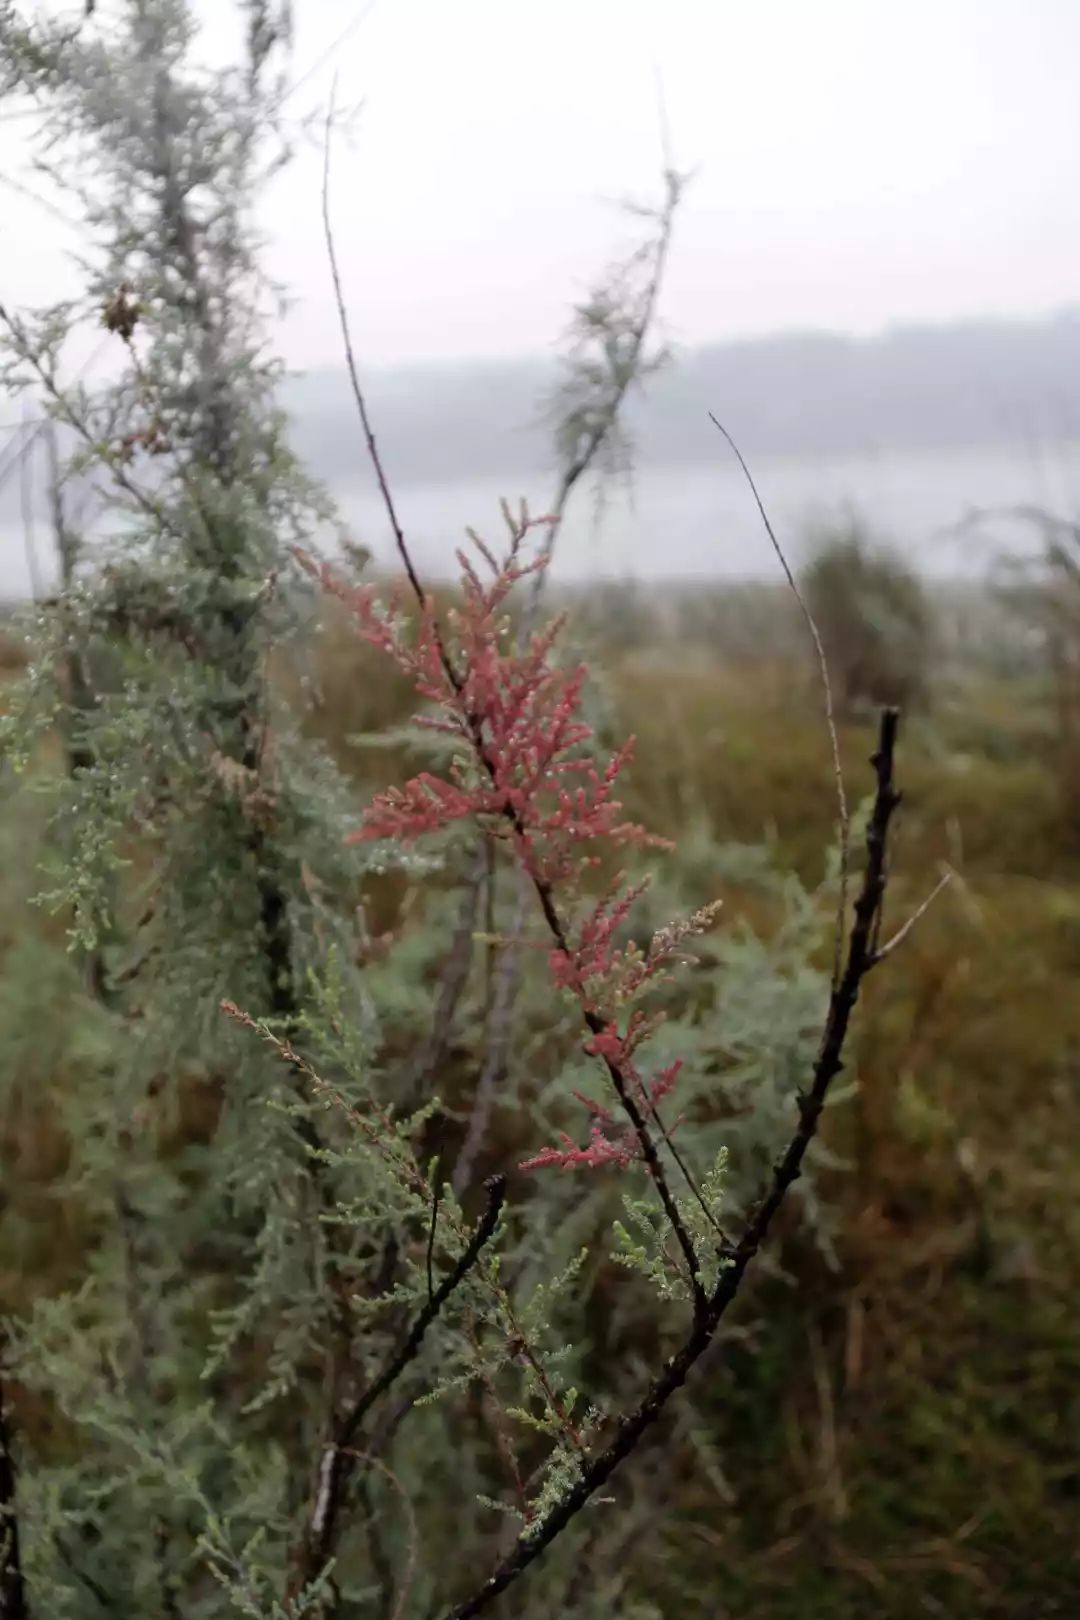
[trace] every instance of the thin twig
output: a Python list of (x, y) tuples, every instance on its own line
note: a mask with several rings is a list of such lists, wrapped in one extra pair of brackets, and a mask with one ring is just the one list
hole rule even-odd
[(43, 596), (43, 592), (37, 558), (32, 474), (33, 466), (31, 453), (37, 437), (36, 433), (28, 437), (20, 452), (19, 459), (20, 483), (20, 502), (25, 554), (32, 599), (36, 602)]
[(800, 589), (777, 537), (750, 469), (733, 437), (710, 410), (709, 418), (733, 451), (752, 493), (765, 529), (809, 630), (815, 646), (823, 690), (826, 723), (831, 748), (840, 824), (840, 887), (834, 956), (833, 987), (839, 982), (845, 935), (850, 859), (850, 820), (842, 767), (828, 662), (819, 629)]
[[(418, 603), (426, 610), (429, 602), (415, 568), (378, 450), (356, 364), (335, 247), (329, 201), (332, 99), (326, 133), (323, 194), (323, 222), (349, 375), (367, 447), (402, 563)], [(644, 1160), (687, 1265), (695, 1312), (699, 1316), (706, 1305), (697, 1253), (669, 1186), (664, 1168), (644, 1117), (618, 1064), (607, 1056), (603, 1060), (620, 1103), (637, 1136)], [(560, 915), (551, 883), (534, 873), (531, 879), (548, 929), (555, 944), (568, 957), (572, 955), (566, 926)], [(465, 683), (454, 667), (438, 624), (432, 614), (432, 631), (442, 667), (454, 692), (460, 697)], [(493, 782), (498, 777), (477, 718), (468, 716), (470, 741), (480, 762)], [(518, 810), (508, 802), (503, 812), (519, 843), (526, 842), (526, 829)], [(583, 1009), (584, 1022), (593, 1036), (604, 1033), (604, 1022), (590, 1009)]]
[(78, 1565), (62, 1536), (55, 1529), (52, 1535), (52, 1542), (61, 1562), (75, 1580), (79, 1582), (101, 1607), (106, 1616), (114, 1616), (116, 1607), (112, 1595), (97, 1580)]
[(841, 1070), (844, 1045), (863, 979), (876, 964), (869, 945), (875, 919), (880, 912), (886, 880), (886, 844), (890, 821), (900, 799), (893, 779), (898, 713), (887, 709), (882, 717), (878, 749), (873, 759), (878, 784), (866, 837), (867, 865), (855, 909), (844, 969), (831, 994), (825, 1033), (808, 1092), (800, 1097), (798, 1123), (786, 1149), (774, 1167), (768, 1189), (747, 1220), (739, 1240), (726, 1254), (727, 1264), (708, 1299), (706, 1312), (696, 1317), (682, 1346), (669, 1360), (638, 1407), (618, 1420), (614, 1436), (605, 1449), (584, 1462), (578, 1479), (540, 1527), (533, 1527), (476, 1592), (447, 1612), (444, 1620), (473, 1620), (526, 1572), (635, 1449), (712, 1341), (721, 1320), (737, 1296), (750, 1265), (765, 1240), (788, 1191), (801, 1174), (803, 1163), (816, 1133), (831, 1082)]
[(614, 372), (611, 391), (576, 452), (564, 467), (551, 511), (554, 520), (546, 534), (542, 552), (544, 565), (534, 576), (523, 625), (526, 635), (534, 626), (546, 578), (569, 500), (577, 484), (588, 472), (613, 431), (630, 388), (638, 381), (643, 351), (654, 319), (670, 249), (675, 216), (686, 179), (666, 162), (664, 172), (665, 198), (659, 213), (659, 228), (653, 248), (652, 270), (642, 299), (629, 353)]
[(404, 1508), (407, 1524), (408, 1550), (395, 1604), (389, 1620), (401, 1620), (415, 1577), (419, 1545), (419, 1537), (416, 1517), (409, 1497), (397, 1475), (382, 1461), (370, 1453), (351, 1450), (350, 1455), (354, 1460), (373, 1468), (385, 1477), (398, 1496)]
[(379, 1375), (334, 1420), (320, 1460), (314, 1505), (303, 1543), (295, 1564), (291, 1589), (293, 1595), (316, 1579), (332, 1556), (355, 1462), (353, 1449), (367, 1415), (394, 1384), (419, 1353), (425, 1337), (442, 1308), (474, 1266), (484, 1248), (496, 1231), (505, 1196), (505, 1178), (497, 1177), (488, 1182), (488, 1204), (464, 1251), (421, 1311), (400, 1348), (390, 1358)]
[(427, 600), (412, 561), (390, 488), (382, 466), (359, 377), (352, 341), (350, 325), (339, 269), (330, 212), (330, 165), (332, 141), (332, 123), (336, 94), (336, 78), (327, 111), (322, 199), (323, 223), (335, 298), (346, 356), (347, 367), (369, 454), (399, 555), (415, 595), (422, 606)]
[(475, 1090), (466, 1134), (454, 1169), (453, 1184), (455, 1194), (460, 1197), (469, 1184), (477, 1158), (482, 1150), (489, 1124), (495, 1097), (508, 1069), (509, 1052), (513, 1028), (513, 1010), (519, 983), (521, 940), (524, 931), (527, 884), (524, 874), (519, 874), (509, 937), (504, 944), (498, 961), (490, 1019), (490, 1029), (481, 1075)]
[(368, 4), (362, 8), (303, 73), (287, 87), (281, 97), (278, 106), (282, 107), (332, 59), (341, 48), (369, 17), (375, 8), (376, 0), (369, 0)]
[(441, 1192), (440, 1172), (437, 1166), (432, 1202), (432, 1207), (426, 1251), (426, 1271), (429, 1306), (434, 1303), (434, 1282), (433, 1265), (435, 1241)]
[(952, 881), (954, 874), (950, 868), (943, 875), (935, 887), (914, 912), (889, 940), (875, 950), (874, 958), (876, 963), (882, 961), (901, 945), (916, 925), (927, 912), (941, 893)]

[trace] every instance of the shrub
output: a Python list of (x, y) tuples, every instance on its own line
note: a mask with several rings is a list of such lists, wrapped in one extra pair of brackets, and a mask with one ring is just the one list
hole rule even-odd
[(838, 707), (850, 715), (866, 705), (899, 704), (909, 707), (928, 698), (928, 663), (932, 649), (932, 615), (927, 595), (918, 577), (895, 552), (874, 541), (857, 522), (851, 521), (844, 529), (815, 536), (815, 555), (804, 573), (803, 588), (807, 604), (819, 628), (829, 663)]
[[(10, 1184), (2, 1258), (27, 1255), (43, 1177), (78, 1239), (6, 1326), (0, 1397), (0, 1611), (6, 1620), (161, 1614), (192, 1620), (288, 1620), (362, 1612), (479, 1615), (559, 1540), (540, 1614), (582, 1610), (597, 1500), (711, 1346), (789, 1190), (806, 1170), (862, 980), (890, 948), (878, 948), (897, 718), (884, 716), (860, 890), (831, 989), (809, 965), (820, 916), (801, 891), (772, 896), (791, 923), (772, 958), (745, 936), (714, 952), (712, 989), (678, 993), (687, 944), (714, 920), (707, 892), (632, 939), (645, 877), (618, 870), (652, 844), (615, 798), (633, 745), (603, 746), (586, 708), (587, 669), (559, 657), (558, 621), (539, 628), (540, 585), (569, 495), (614, 439), (624, 397), (651, 365), (646, 341), (680, 185), (670, 173), (646, 242), (581, 310), (563, 403), (562, 464), (547, 518), (512, 517), (505, 555), (474, 541), (452, 609), (426, 594), (396, 531), (413, 596), (406, 614), (368, 585), (330, 575), (305, 552), (332, 514), (287, 451), (261, 319), (254, 190), (280, 156), (288, 5), (240, 0), (247, 46), (240, 65), (211, 68), (193, 51), (194, 15), (184, 0), (129, 0), (117, 16), (25, 24), (0, 0), (3, 83), (47, 102), (93, 230), (85, 305), (106, 327), (117, 374), (94, 391), (66, 381), (67, 341), (80, 310), (5, 311), (4, 381), (36, 392), (79, 443), (78, 466), (109, 503), (108, 552), (81, 547), (65, 519), (61, 468), (54, 481), (62, 589), (31, 627), (35, 656), (0, 718), (8, 762), (52, 800), (39, 839), (52, 905), (70, 921), (75, 963), (16, 944), (1, 1010)], [(406, 675), (426, 707), (404, 748), (428, 747), (427, 768), (352, 815), (345, 784), (268, 678), (299, 659), (306, 619), (296, 557), (340, 595), (362, 638)], [(419, 927), (373, 938), (360, 903), (383, 873), (435, 900)], [(54, 985), (77, 1029), (48, 1018)], [(447, 889), (453, 898), (450, 944), (436, 926)], [(695, 1025), (720, 1008), (724, 1038)], [(453, 1069), (451, 1035), (476, 1061)], [(529, 598), (515, 625), (510, 599), (523, 583)], [(617, 1353), (634, 1338), (648, 1367)], [(825, 1002), (820, 1041), (808, 1009)]]

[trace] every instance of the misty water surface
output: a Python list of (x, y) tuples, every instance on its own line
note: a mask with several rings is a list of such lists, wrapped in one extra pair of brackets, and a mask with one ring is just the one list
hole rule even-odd
[[(837, 456), (764, 455), (755, 461), (754, 473), (778, 535), (796, 564), (804, 557), (812, 530), (855, 512), (928, 575), (970, 578), (985, 573), (1003, 551), (1029, 551), (1038, 543), (1033, 530), (1005, 516), (982, 536), (958, 531), (972, 509), (1034, 504), (1066, 515), (1080, 510), (1080, 440), (1051, 445), (899, 450)], [(720, 442), (715, 465), (644, 466), (630, 483), (609, 482), (598, 505), (595, 488), (582, 488), (566, 522), (557, 553), (556, 574), (565, 581), (594, 577), (621, 579), (714, 579), (774, 576), (778, 568), (747, 485)], [(533, 472), (397, 485), (397, 502), (420, 567), (432, 577), (445, 577), (455, 571), (454, 553), (469, 525), (496, 541), (503, 530), (498, 501), (525, 496), (534, 515), (546, 510), (551, 483)], [(331, 487), (354, 539), (370, 547), (377, 561), (393, 567), (393, 549), (377, 490), (358, 453), (356, 475), (332, 480)], [(0, 595), (8, 598), (28, 593), (28, 567), (22, 526), (8, 520), (0, 529)], [(42, 581), (53, 578), (49, 527), (39, 513), (33, 536)]]

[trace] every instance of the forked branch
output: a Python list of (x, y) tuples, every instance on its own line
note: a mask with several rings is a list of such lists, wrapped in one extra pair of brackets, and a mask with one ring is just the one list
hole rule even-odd
[(898, 711), (889, 709), (882, 716), (878, 747), (873, 759), (877, 786), (866, 838), (866, 865), (842, 973), (832, 992), (822, 1045), (807, 1091), (799, 1097), (797, 1126), (773, 1171), (769, 1186), (749, 1217), (737, 1242), (726, 1251), (726, 1264), (702, 1314), (697, 1315), (685, 1340), (657, 1377), (638, 1406), (617, 1420), (612, 1439), (601, 1452), (583, 1465), (577, 1481), (543, 1523), (521, 1539), (478, 1590), (447, 1612), (443, 1620), (473, 1620), (527, 1571), (610, 1478), (660, 1416), (713, 1339), (720, 1322), (736, 1298), (749, 1268), (766, 1237), (790, 1187), (797, 1181), (817, 1129), (831, 1083), (842, 1068), (844, 1046), (862, 983), (876, 962), (872, 943), (884, 896), (887, 873), (887, 838), (890, 823), (901, 797), (894, 784), (894, 760), (898, 723)]
[(359, 1455), (355, 1446), (369, 1412), (392, 1388), (419, 1353), (425, 1337), (441, 1310), (475, 1265), (481, 1253), (496, 1231), (505, 1196), (505, 1179), (497, 1176), (487, 1183), (487, 1206), (462, 1254), (438, 1286), (432, 1292), (405, 1339), (380, 1372), (364, 1390), (335, 1415), (320, 1458), (314, 1501), (303, 1542), (295, 1559), (292, 1586), (293, 1595), (315, 1581), (333, 1555), (340, 1534), (342, 1513), (348, 1503), (351, 1483)]
[[(323, 220), (336, 303), (343, 339), (347, 368), (368, 452), (401, 561), (418, 604), (426, 613), (430, 603), (416, 570), (381, 459), (356, 361), (335, 247), (329, 199), (330, 125), (326, 133), (323, 194)], [(619, 1102), (640, 1144), (641, 1152), (685, 1262), (696, 1316), (700, 1317), (706, 1306), (700, 1261), (671, 1189), (657, 1148), (644, 1115), (621, 1068), (608, 1056), (603, 1060)], [(570, 955), (569, 932), (557, 903), (553, 886), (539, 874), (529, 874), (553, 945), (565, 955)], [(469, 715), (469, 737), (479, 763), (493, 783), (497, 775), (479, 716)], [(454, 666), (434, 614), (430, 616), (440, 663), (451, 689), (459, 698), (464, 688), (463, 676)], [(507, 801), (503, 812), (518, 841), (527, 842), (528, 832), (516, 807)], [(672, 214), (679, 194), (675, 177), (671, 177), (660, 267), (666, 254)], [(584, 1021), (593, 1038), (603, 1033), (604, 1023), (594, 1012), (585, 1009)], [(529, 525), (523, 513), (518, 543)], [(657, 293), (655, 287), (650, 295), (649, 311)]]
[[(883, 714), (878, 748), (873, 760), (878, 782), (866, 837), (866, 865), (851, 928), (845, 937), (843, 910), (837, 935), (838, 955), (824, 1032), (807, 1090), (798, 1098), (798, 1116), (790, 1139), (735, 1243), (721, 1244), (722, 1265), (715, 1286), (705, 1289), (700, 1260), (670, 1189), (645, 1109), (639, 1106), (631, 1080), (614, 1057), (604, 1056), (609, 1076), (631, 1126), (687, 1266), (694, 1304), (693, 1319), (682, 1344), (661, 1370), (639, 1404), (616, 1421), (607, 1444), (598, 1453), (578, 1452), (578, 1476), (556, 1507), (527, 1531), (477, 1590), (445, 1614), (444, 1620), (472, 1620), (517, 1581), (604, 1485), (658, 1419), (713, 1340), (789, 1190), (798, 1179), (820, 1121), (830, 1085), (841, 1069), (844, 1045), (863, 980), (879, 960), (875, 953), (886, 879), (886, 844), (890, 822), (900, 798), (893, 781), (898, 714), (890, 709)], [(324, 219), (349, 372), (366, 442), (400, 556), (413, 591), (435, 638), (433, 651), (445, 674), (448, 693), (462, 700), (468, 675), (455, 669), (414, 566), (379, 455), (353, 353), (333, 242), (327, 193), (324, 188)], [(571, 956), (569, 933), (551, 883), (540, 869), (528, 872), (551, 940), (564, 960)], [(481, 718), (460, 702), (462, 727), (482, 771), (494, 786), (500, 778)], [(845, 891), (847, 879), (848, 817), (823, 649), (811, 620), (823, 675), (841, 818)], [(530, 830), (509, 796), (487, 808), (505, 817), (516, 844), (527, 847)], [(582, 1013), (599, 1056), (606, 1027), (597, 1009), (583, 1002)], [(794, 588), (794, 582), (769, 526), (769, 532)]]

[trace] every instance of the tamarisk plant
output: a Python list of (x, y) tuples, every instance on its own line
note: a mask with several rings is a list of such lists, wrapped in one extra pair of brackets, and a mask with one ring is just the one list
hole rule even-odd
[[(866, 835), (866, 861), (840, 974), (834, 984), (819, 1053), (799, 1098), (794, 1130), (740, 1231), (724, 1232), (722, 1160), (710, 1166), (700, 1185), (659, 1110), (676, 1089), (679, 1061), (646, 1073), (641, 1055), (656, 1026), (640, 1002), (686, 941), (710, 926), (717, 912), (712, 905), (658, 932), (646, 950), (618, 942), (640, 887), (620, 880), (597, 900), (586, 899), (583, 881), (608, 849), (650, 842), (643, 828), (624, 819), (615, 792), (632, 744), (602, 762), (580, 712), (585, 669), (562, 669), (553, 658), (558, 620), (517, 644), (506, 598), (545, 560), (525, 558), (526, 538), (539, 523), (506, 510), (510, 546), (500, 559), (476, 536), (474, 557), (461, 552), (462, 603), (441, 625), (431, 598), (419, 590), (418, 613), (409, 620), (372, 587), (351, 585), (304, 554), (300, 559), (312, 575), (345, 603), (362, 638), (394, 659), (434, 708), (422, 721), (457, 746), (447, 773), (425, 772), (375, 796), (353, 838), (413, 842), (460, 822), (473, 822), (504, 846), (531, 886), (544, 933), (553, 990), (572, 998), (581, 1019), (583, 1047), (606, 1083), (606, 1097), (580, 1097), (590, 1121), (588, 1140), (541, 1149), (518, 1168), (642, 1175), (658, 1209), (654, 1220), (644, 1199), (634, 1204), (642, 1237), (634, 1241), (621, 1226), (614, 1236), (621, 1260), (643, 1271), (664, 1299), (687, 1297), (691, 1315), (683, 1338), (636, 1406), (616, 1417), (590, 1406), (583, 1422), (573, 1417), (576, 1400), (540, 1376), (541, 1356), (524, 1335), (515, 1338), (515, 1350), (527, 1358), (548, 1407), (542, 1422), (553, 1441), (544, 1490), (529, 1504), (517, 1542), (475, 1591), (447, 1611), (447, 1620), (470, 1620), (516, 1582), (596, 1494), (655, 1422), (709, 1345), (804, 1163), (835, 1075), (863, 979), (891, 948), (880, 943), (888, 829), (900, 797), (893, 781), (897, 711), (885, 711), (874, 761), (876, 789)], [(479, 1351), (456, 1370), (454, 1382), (493, 1376)], [(510, 1304), (500, 1292), (496, 1324), (505, 1332)], [(473, 1331), (492, 1314), (481, 1305)], [(676, 1172), (686, 1184), (681, 1196), (672, 1187)]]
[[(295, 1620), (375, 1614), (480, 1613), (556, 1542), (567, 1548), (618, 1464), (634, 1451), (710, 1344), (811, 1145), (862, 978), (885, 951), (878, 941), (896, 721), (884, 726), (864, 882), (818, 1060), (809, 1059), (791, 1140), (755, 1201), (732, 1197), (714, 1120), (703, 1153), (699, 1080), (658, 1015), (688, 945), (707, 943), (716, 908), (696, 906), (638, 950), (627, 939), (635, 909), (650, 903), (637, 877), (612, 872), (660, 843), (621, 812), (617, 797), (631, 748), (605, 752), (593, 730), (585, 668), (561, 662), (557, 625), (538, 627), (540, 588), (568, 498), (611, 441), (627, 392), (652, 363), (649, 336), (679, 190), (672, 177), (645, 246), (584, 310), (553, 503), (539, 523), (511, 513), (504, 555), (479, 544), (464, 558), (460, 608), (442, 620), (415, 573), (381, 465), (375, 460), (413, 601), (396, 605), (313, 561), (314, 534), (330, 513), (289, 455), (263, 335), (271, 291), (259, 276), (251, 200), (282, 155), (288, 7), (243, 0), (244, 59), (222, 70), (199, 63), (193, 17), (184, 0), (131, 0), (81, 24), (29, 22), (0, 0), (2, 83), (49, 115), (45, 164), (70, 185), (89, 227), (85, 297), (33, 316), (5, 309), (4, 384), (33, 390), (74, 450), (60, 479), (89, 485), (106, 512), (105, 536), (90, 548), (63, 515), (64, 582), (32, 627), (33, 665), (2, 723), (7, 762), (29, 774), (52, 727), (66, 739), (41, 852), (48, 894), (93, 965), (87, 995), (53, 962), (48, 994), (21, 995), (43, 958), (15, 947), (5, 958), (5, 1047), (37, 1062), (3, 1066), (7, 1099), (41, 1084), (67, 1154), (48, 1197), (65, 1210), (66, 1270), (9, 1313), (0, 1440), (0, 1586), (5, 1616)], [(525, 961), (554, 1046), (571, 1038), (590, 1077), (556, 1071), (582, 1122), (559, 1137), (515, 1070), (512, 974), (478, 1025), (482, 1066), (460, 1152), (440, 1090), (459, 979), (444, 980), (436, 1030), (403, 965), (416, 935), (384, 966), (354, 921), (360, 880), (392, 865), (416, 879), (454, 856), (458, 832), (483, 853), (486, 896), (520, 882), (529, 907), (493, 936), (504, 964)], [(407, 671), (428, 703), (434, 769), (375, 800), (357, 829), (346, 788), (275, 693), (268, 665), (299, 656), (309, 626), (290, 575), (297, 543), (303, 565), (340, 598), (364, 639)], [(583, 1319), (597, 1271), (610, 1257), (624, 1291), (671, 1350), (643, 1391), (589, 1364)], [(99, 388), (70, 378), (68, 340), (87, 319), (99, 326), (114, 372)], [(544, 1130), (500, 1162), (490, 1104), (543, 1114)], [(77, 1009), (68, 1046), (49, 1045), (61, 993)], [(593, 1215), (626, 1189), (625, 1209), (596, 1246)], [(560, 1610), (590, 1603), (575, 1554)], [(408, 1062), (385, 1032), (404, 1006)], [(481, 901), (456, 931), (471, 952)], [(476, 1496), (480, 1529), (455, 1508)]]

